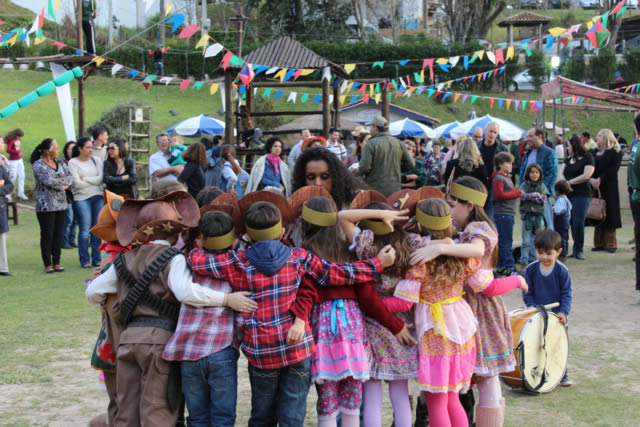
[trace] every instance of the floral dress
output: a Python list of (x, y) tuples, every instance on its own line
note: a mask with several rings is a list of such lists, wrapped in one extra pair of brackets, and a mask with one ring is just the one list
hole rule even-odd
[[(481, 376), (494, 376), (504, 372), (512, 372), (515, 368), (515, 360), (513, 354), (513, 341), (509, 316), (504, 302), (500, 296), (488, 296), (480, 292), (489, 285), (490, 279), (478, 284), (467, 281), (465, 284), (472, 288), (473, 292), (465, 292), (464, 296), (478, 322), (478, 328), (476, 334), (476, 358), (474, 374)], [(460, 237), (460, 243), (468, 243), (474, 238), (480, 238), (485, 244), (485, 252), (481, 262), (486, 266), (489, 257), (497, 243), (497, 233), (485, 222), (473, 222), (468, 224)]]
[[(418, 370), (417, 345), (402, 345), (391, 331), (386, 328), (375, 320), (367, 316), (365, 320), (367, 343), (367, 350), (369, 361), (370, 378), (376, 380), (403, 380), (416, 378)], [(357, 228), (351, 249), (355, 251), (359, 259), (365, 259), (376, 255), (372, 249), (374, 236), (371, 230)], [(383, 299), (392, 297), (398, 283), (404, 277), (392, 277), (382, 274), (380, 280), (375, 285), (379, 296)], [(426, 241), (416, 234), (409, 234), (408, 242), (412, 251), (426, 245)], [(413, 324), (413, 309), (405, 312), (394, 314), (406, 324)], [(411, 327), (410, 332), (416, 338), (415, 327)]]
[(487, 279), (486, 271), (480, 270), (481, 262), (477, 259), (468, 259), (465, 266), (464, 279), (458, 282), (448, 280), (436, 282), (427, 265), (413, 267), (408, 271), (405, 279), (398, 284), (395, 293), (397, 297), (417, 304), (415, 311), (415, 321), (419, 337), (419, 360), (418, 385), (421, 390), (433, 393), (464, 392), (468, 390), (475, 365), (476, 346), (474, 337), (477, 327), (477, 322), (468, 303), (463, 298), (465, 280), (477, 287)]

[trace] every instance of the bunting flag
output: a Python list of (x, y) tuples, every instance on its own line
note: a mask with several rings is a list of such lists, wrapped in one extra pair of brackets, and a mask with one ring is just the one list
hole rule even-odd
[(384, 65), (384, 61), (377, 61), (373, 63), (372, 68), (373, 69), (375, 69), (376, 67), (380, 67), (378, 68), (383, 69)]
[(496, 64), (496, 57), (494, 53), (490, 51), (487, 51), (486, 53), (488, 60), (494, 64)]
[(465, 71), (468, 70), (469, 61), (469, 57), (468, 56), (464, 56), (463, 58), (463, 62)]
[(495, 55), (495, 61), (496, 65), (504, 64), (505, 60), (504, 59), (503, 53), (503, 49), (497, 49)]
[(287, 99), (287, 103), (290, 102), (296, 103), (297, 92), (291, 92), (288, 98)]
[(427, 66), (429, 67), (430, 77), (430, 81), (434, 82), (434, 73), (433, 69), (434, 59), (432, 58), (430, 59), (424, 59), (423, 61), (422, 70), (424, 70)]
[(351, 74), (351, 72), (355, 69), (356, 65), (354, 64), (346, 64), (345, 63), (344, 68), (347, 74)]
[(400, 60), (399, 63), (400, 66), (404, 66), (409, 62), (411, 61), (408, 59), (405, 60)]
[(185, 79), (183, 80), (182, 80), (179, 86), (181, 92), (187, 89), (191, 82), (190, 80)]
[(224, 48), (221, 44), (217, 43), (215, 43), (207, 47), (205, 52), (204, 55), (205, 58), (213, 57), (219, 54)]
[(472, 96), (471, 101), (470, 103), (473, 104), (478, 98), (478, 96)]
[(222, 60), (220, 64), (220, 66), (222, 66), (224, 70), (226, 70), (233, 55), (234, 54), (230, 51), (227, 51)]
[(96, 66), (101, 66), (102, 64), (105, 60), (105, 58), (101, 57), (93, 57), (92, 62), (94, 62), (98, 65)]
[(509, 46), (507, 49), (506, 61), (514, 58), (514, 53), (515, 51), (513, 46)]
[(182, 39), (189, 38), (193, 36), (199, 29), (198, 25), (193, 24), (181, 30), (178, 37)]
[(312, 104), (318, 103), (319, 105), (320, 101), (321, 103), (322, 97), (320, 94), (316, 94), (313, 99), (312, 102)]
[(451, 66), (451, 67), (455, 67), (459, 61), (460, 56), (454, 56), (456, 57), (451, 57), (449, 58), (449, 62)]
[(167, 1), (166, 6), (164, 17), (168, 16), (169, 12), (172, 10), (173, 6), (174, 5), (170, 2), (168, 2)]
[(203, 56), (205, 53), (208, 41), (212, 37), (207, 34), (204, 34), (200, 39), (196, 45), (195, 44), (195, 49), (201, 48), (202, 46), (203, 50)]
[(468, 95), (466, 94), (463, 95), (462, 104), (464, 104), (468, 98)]
[(139, 72), (136, 70), (131, 70), (126, 74), (129, 75), (130, 75), (132, 79), (134, 79), (138, 76)]
[[(501, 109), (502, 109), (503, 101), (503, 99), (498, 99), (498, 108)], [(493, 103), (490, 101), (492, 107), (493, 107)]]
[(211, 85), (209, 91), (210, 95), (213, 95), (218, 91), (219, 87), (219, 83), (215, 83)]
[(170, 77), (165, 76), (160, 79), (160, 83), (162, 83), (164, 82), (167, 87), (169, 84), (173, 79), (174, 78)]
[(173, 24), (172, 31), (170, 32), (174, 33), (184, 22), (186, 18), (184, 14), (179, 13), (175, 15), (166, 21), (164, 22), (168, 24)]
[(304, 93), (301, 97), (301, 103), (305, 103), (308, 99), (309, 98), (309, 94), (308, 93)]
[(262, 98), (270, 98), (271, 96), (271, 88), (266, 88), (262, 95)]
[(52, 0), (48, 0), (48, 13), (51, 20), (55, 22), (56, 20), (53, 3)]
[[(52, 45), (57, 47), (57, 48), (59, 52), (62, 48), (67, 47), (67, 45), (60, 42), (54, 41), (56, 42), (52, 42)], [(14, 35), (14, 39), (17, 35), (17, 33), (15, 37)]]
[(509, 99), (507, 99), (506, 102), (506, 109), (509, 110), (511, 104), (511, 100)]
[(253, 69), (250, 64), (245, 64), (245, 65), (241, 70), (239, 74), (239, 77), (243, 85), (247, 86), (251, 85), (250, 84), (253, 80), (255, 76), (255, 73)]
[(114, 75), (121, 69), (123, 68), (123, 66), (119, 64), (115, 64), (112, 68), (111, 70), (111, 74)]
[(197, 81), (199, 82), (195, 82), (192, 86), (192, 90), (200, 91), (200, 90), (204, 83), (203, 81)]
[(278, 90), (274, 95), (273, 99), (279, 99), (284, 93), (284, 91), (282, 90)]

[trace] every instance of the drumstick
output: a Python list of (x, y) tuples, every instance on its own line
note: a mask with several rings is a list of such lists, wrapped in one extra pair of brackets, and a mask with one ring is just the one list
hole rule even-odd
[[(531, 313), (538, 311), (538, 307), (530, 307), (532, 308), (524, 309), (516, 313), (514, 313), (518, 316), (525, 316)], [(556, 307), (560, 305), (558, 301), (554, 303), (549, 304), (542, 306), (547, 310), (549, 310)]]

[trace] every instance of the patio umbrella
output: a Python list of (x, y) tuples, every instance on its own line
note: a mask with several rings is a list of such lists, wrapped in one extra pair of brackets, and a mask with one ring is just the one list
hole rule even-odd
[(450, 137), (450, 132), (454, 129), (460, 125), (460, 122), (456, 121), (449, 123), (444, 124), (434, 129), (436, 133), (437, 137), (451, 138)]
[(462, 135), (470, 136), (475, 128), (479, 127), (484, 130), (484, 129), (488, 123), (493, 122), (497, 123), (500, 127), (499, 134), (500, 139), (508, 141), (514, 141), (523, 138), (525, 131), (521, 128), (513, 123), (503, 119), (493, 117), (489, 115), (485, 115), (485, 116), (467, 121), (461, 124), (450, 132), (451, 138), (456, 139)]
[(184, 120), (169, 128), (168, 132), (172, 137), (173, 133), (187, 137), (200, 137), (203, 135), (219, 135), (223, 133), (225, 129), (225, 125), (222, 121), (202, 115), (189, 118)]
[(421, 137), (436, 138), (436, 133), (434, 130), (423, 124), (407, 118), (390, 123), (389, 127), (389, 131), (391, 135), (402, 138), (406, 137), (423, 138)]

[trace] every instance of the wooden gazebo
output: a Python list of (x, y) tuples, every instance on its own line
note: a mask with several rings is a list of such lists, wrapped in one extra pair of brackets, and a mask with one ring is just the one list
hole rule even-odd
[[(322, 76), (323, 70), (328, 68), (330, 73), (346, 79), (347, 74), (342, 67), (322, 57), (293, 39), (285, 36), (277, 39), (255, 50), (242, 58), (245, 63), (279, 68), (300, 69), (319, 71)], [(268, 116), (297, 115), (322, 115), (322, 135), (327, 136), (331, 127), (339, 127), (339, 85), (334, 84), (332, 89), (330, 80), (320, 78), (316, 80), (300, 80), (282, 82), (261, 72), (250, 85), (251, 88), (275, 88), (280, 89), (296, 87), (315, 88), (322, 88), (322, 101), (320, 110), (300, 111), (287, 111), (255, 112), (253, 90), (246, 90), (246, 105), (251, 117)], [(225, 143), (233, 144), (234, 116), (234, 105), (232, 93), (232, 84), (241, 67), (230, 67), (225, 72)], [(303, 129), (289, 129), (285, 130), (262, 130), (266, 134), (274, 134), (297, 133)], [(382, 102), (388, 104), (388, 90), (385, 86), (382, 92)], [(333, 106), (329, 101), (333, 94)], [(235, 110), (236, 117), (240, 114)]]
[[(498, 23), (498, 26), (507, 28), (507, 42), (509, 46), (514, 45), (513, 28), (516, 27), (537, 27), (538, 38), (542, 39), (543, 27), (551, 22), (551, 18), (546, 16), (537, 14), (530, 12), (523, 12), (518, 14), (508, 17)], [(542, 42), (540, 42), (538, 46), (542, 47)]]

